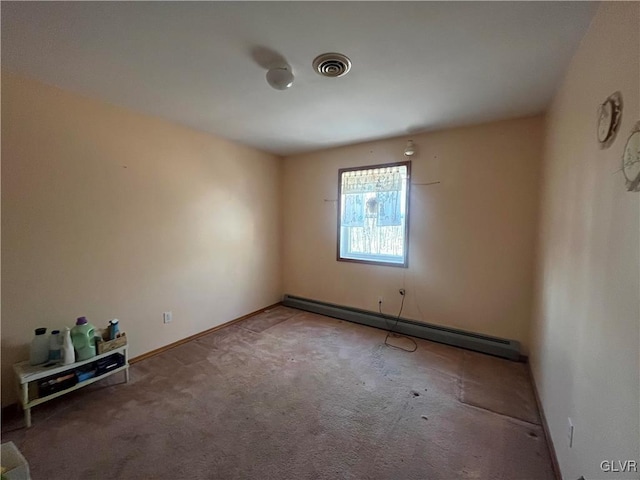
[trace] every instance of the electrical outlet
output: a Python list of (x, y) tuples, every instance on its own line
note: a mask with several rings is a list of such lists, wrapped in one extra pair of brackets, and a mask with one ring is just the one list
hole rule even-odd
[(567, 439), (569, 448), (572, 448), (573, 444), (574, 434), (574, 426), (572, 422), (571, 418), (568, 418), (568, 419)]
[(382, 298), (384, 297), (380, 296), (378, 298), (378, 304), (382, 304), (384, 299)]
[(399, 294), (402, 296), (404, 296), (406, 292), (404, 288), (400, 288), (402, 289), (399, 289)]
[(163, 315), (163, 321), (165, 324), (173, 322), (172, 321), (172, 312), (168, 311), (170, 312), (164, 312)]

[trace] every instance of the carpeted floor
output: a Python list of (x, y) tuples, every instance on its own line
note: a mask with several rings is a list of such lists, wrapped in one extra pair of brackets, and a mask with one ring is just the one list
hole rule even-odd
[(306, 479), (477, 479), (532, 480), (555, 479), (525, 365), (417, 339), (418, 350), (412, 354), (384, 346), (384, 331), (288, 308), (278, 307), (131, 366), (131, 383), (123, 384), (121, 374), (33, 409), (33, 428), (20, 428), (21, 419), (3, 420), (3, 441), (14, 440), (29, 462), (33, 479), (257, 479), (261, 480)]

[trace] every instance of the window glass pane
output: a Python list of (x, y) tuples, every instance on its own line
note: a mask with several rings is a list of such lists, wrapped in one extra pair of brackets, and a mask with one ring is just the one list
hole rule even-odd
[(407, 200), (408, 161), (401, 164), (385, 165), (357, 170), (340, 171), (340, 206), (339, 259), (406, 265), (406, 221), (408, 209)]

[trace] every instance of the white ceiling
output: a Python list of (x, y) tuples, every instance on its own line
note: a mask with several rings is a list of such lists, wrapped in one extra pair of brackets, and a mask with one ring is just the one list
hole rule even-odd
[[(150, 2), (2, 2), (2, 67), (67, 89), (168, 119), (267, 151), (282, 155), (429, 130), (540, 113), (545, 110), (598, 4), (583, 2)], [(310, 65), (316, 55), (333, 50), (350, 56), (353, 66), (348, 76), (332, 79), (318, 76)], [(297, 79), (288, 91), (275, 91), (266, 84), (264, 63), (275, 51), (290, 63)]]

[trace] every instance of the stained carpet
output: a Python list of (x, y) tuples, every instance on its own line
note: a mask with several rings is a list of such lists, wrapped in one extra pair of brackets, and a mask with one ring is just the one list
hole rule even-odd
[(14, 440), (30, 463), (33, 479), (258, 479), (262, 480), (303, 479), (437, 479), (553, 480), (551, 463), (524, 365), (418, 339), (418, 351), (409, 353), (383, 346), (384, 331), (283, 307), (278, 307), (133, 365), (130, 383), (124, 385), (118, 375), (33, 409), (33, 428), (20, 428), (21, 418), (3, 419), (3, 441)]

